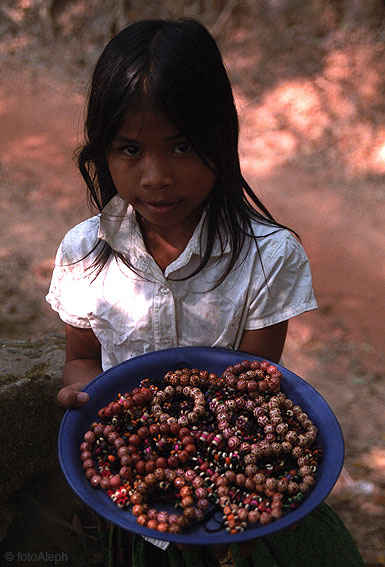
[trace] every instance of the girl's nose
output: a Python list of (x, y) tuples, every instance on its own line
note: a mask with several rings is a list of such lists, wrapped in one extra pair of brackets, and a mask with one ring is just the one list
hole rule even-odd
[(146, 188), (156, 189), (170, 186), (173, 182), (172, 172), (166, 159), (152, 157), (145, 160), (142, 177), (142, 186)]

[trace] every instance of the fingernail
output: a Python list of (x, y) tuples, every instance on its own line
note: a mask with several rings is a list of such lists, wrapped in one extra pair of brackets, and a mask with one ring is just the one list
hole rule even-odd
[(77, 394), (77, 400), (79, 403), (83, 403), (88, 401), (89, 397), (89, 395), (88, 394), (84, 392), (81, 392)]

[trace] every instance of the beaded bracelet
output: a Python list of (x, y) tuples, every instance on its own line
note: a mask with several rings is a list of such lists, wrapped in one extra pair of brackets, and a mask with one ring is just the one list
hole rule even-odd
[[(205, 370), (189, 369), (170, 371), (156, 384), (145, 379), (131, 392), (120, 394), (98, 413), (99, 422), (92, 423), (80, 447), (83, 467), (92, 487), (101, 487), (120, 508), (130, 507), (139, 525), (160, 531), (178, 534), (209, 517), (210, 510), (222, 509), (223, 516), (222, 526), (232, 535), (259, 524), (264, 525), (282, 517), (285, 511), (296, 508), (313, 485), (322, 454), (317, 442), (317, 429), (305, 412), (280, 390), (281, 372), (267, 361), (244, 361), (227, 367), (221, 377)], [(148, 505), (150, 496), (158, 502), (175, 502), (175, 514)]]

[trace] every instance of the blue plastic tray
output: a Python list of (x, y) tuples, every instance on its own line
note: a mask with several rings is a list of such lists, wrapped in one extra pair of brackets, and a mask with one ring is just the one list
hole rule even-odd
[[(290, 399), (307, 413), (318, 429), (318, 442), (323, 450), (323, 459), (319, 469), (314, 487), (298, 508), (285, 514), (282, 518), (267, 525), (248, 529), (242, 533), (231, 535), (223, 530), (212, 532), (206, 530), (218, 528), (215, 519), (220, 519), (221, 513), (216, 514), (208, 523), (198, 525), (179, 535), (164, 533), (139, 526), (130, 510), (119, 509), (102, 489), (93, 489), (85, 476), (80, 457), (79, 448), (85, 433), (93, 421), (98, 420), (97, 411), (114, 399), (118, 392), (132, 391), (145, 377), (153, 381), (161, 379), (168, 370), (186, 367), (204, 369), (221, 375), (227, 366), (246, 360), (264, 360), (253, 355), (232, 350), (200, 347), (182, 347), (153, 352), (137, 357), (110, 368), (97, 377), (84, 388), (90, 396), (89, 402), (80, 409), (70, 409), (66, 411), (60, 427), (58, 444), (59, 460), (66, 479), (76, 494), (90, 507), (107, 520), (129, 531), (146, 536), (178, 543), (205, 545), (244, 541), (254, 538), (268, 535), (287, 527), (305, 517), (326, 498), (337, 481), (343, 465), (344, 455), (344, 443), (340, 426), (329, 405), (315, 389), (300, 377), (281, 366), (276, 364), (282, 375), (281, 388)], [(158, 509), (166, 509), (162, 502)]]

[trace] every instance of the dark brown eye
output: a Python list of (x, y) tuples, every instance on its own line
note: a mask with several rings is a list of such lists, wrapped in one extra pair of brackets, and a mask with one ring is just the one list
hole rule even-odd
[(140, 150), (138, 146), (133, 145), (130, 145), (123, 147), (121, 151), (126, 155), (133, 156), (137, 156), (140, 152)]
[(188, 153), (190, 150), (191, 152), (191, 144), (187, 141), (182, 141), (184, 142), (180, 142), (175, 146), (174, 151), (179, 154)]

